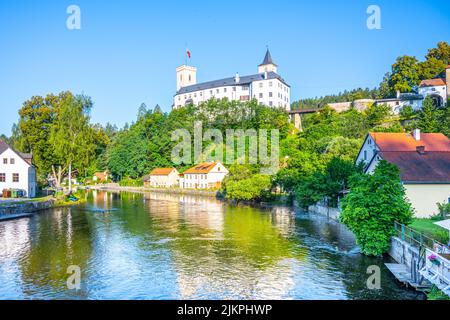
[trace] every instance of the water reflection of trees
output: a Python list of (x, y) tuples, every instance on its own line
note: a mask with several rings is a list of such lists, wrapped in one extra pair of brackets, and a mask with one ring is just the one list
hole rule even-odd
[(91, 240), (92, 236), (87, 217), (84, 215), (73, 215), (70, 208), (57, 209), (41, 214), (33, 225), (32, 235), (29, 245), (27, 254), (19, 260), (21, 271), (23, 291), (26, 296), (32, 297), (45, 298), (47, 294), (51, 297), (54, 292), (64, 292), (69, 296), (75, 295), (81, 297), (85, 296), (85, 290), (67, 292), (67, 268), (72, 265), (80, 266), (82, 272), (87, 270), (87, 264), (91, 254)]

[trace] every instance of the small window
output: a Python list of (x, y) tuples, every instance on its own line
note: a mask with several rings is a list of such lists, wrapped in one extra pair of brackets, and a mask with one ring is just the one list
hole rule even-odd
[(269, 87), (272, 87), (273, 86), (273, 82), (271, 82), (273, 81), (269, 82)]
[(224, 93), (228, 92), (227, 91), (227, 88), (224, 88)]
[(235, 92), (236, 91), (236, 87), (233, 87), (233, 91)]
[(14, 183), (18, 183), (19, 181), (19, 174), (17, 173), (13, 173), (13, 181)]
[(367, 160), (367, 151), (364, 151), (364, 160)]
[(3, 159), (3, 164), (8, 164), (8, 159), (6, 158)]
[(219, 89), (216, 89), (216, 93), (219, 93)]
[(269, 92), (269, 97), (273, 97), (273, 93), (271, 92)]
[(273, 106), (273, 101), (269, 101), (269, 106)]
[(10, 159), (10, 164), (14, 165), (15, 163), (15, 159), (13, 158)]
[(263, 93), (260, 93), (259, 96), (259, 98), (263, 98)]
[(6, 174), (4, 173), (0, 173), (0, 182), (6, 182)]

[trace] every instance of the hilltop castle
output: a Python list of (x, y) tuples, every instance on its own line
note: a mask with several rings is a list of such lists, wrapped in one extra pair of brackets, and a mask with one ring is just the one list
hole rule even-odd
[(277, 67), (272, 58), (268, 49), (263, 61), (258, 67), (258, 73), (253, 75), (245, 76), (240, 76), (238, 73), (233, 77), (201, 83), (197, 83), (197, 68), (186, 65), (182, 65), (176, 69), (177, 79), (177, 92), (174, 97), (174, 109), (190, 104), (198, 105), (213, 98), (218, 99), (226, 98), (231, 101), (248, 101), (254, 98), (260, 103), (269, 106), (290, 110), (290, 105), (291, 101), (290, 96), (290, 86), (277, 72)]

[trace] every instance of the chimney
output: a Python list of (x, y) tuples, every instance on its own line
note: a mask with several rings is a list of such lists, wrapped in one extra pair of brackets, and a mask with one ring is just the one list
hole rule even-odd
[(422, 155), (426, 154), (425, 147), (426, 146), (418, 146), (417, 145), (416, 150), (420, 155)]
[(416, 141), (420, 141), (421, 139), (421, 133), (420, 129), (414, 129), (413, 134), (413, 136)]
[(268, 78), (268, 73), (266, 70), (264, 73), (264, 79), (267, 80)]
[(235, 78), (235, 83), (240, 83), (240, 77), (239, 73), (236, 73)]

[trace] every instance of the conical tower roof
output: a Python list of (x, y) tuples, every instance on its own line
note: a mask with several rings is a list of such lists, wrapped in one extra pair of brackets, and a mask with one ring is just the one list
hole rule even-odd
[(272, 64), (276, 66), (276, 64), (274, 63), (270, 52), (268, 48), (267, 51), (263, 61), (260, 65), (261, 66), (265, 65)]

